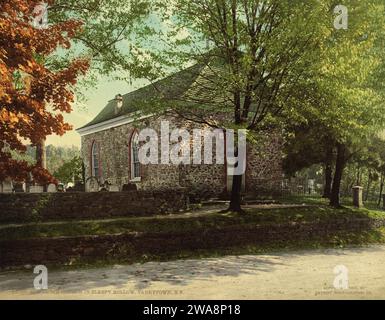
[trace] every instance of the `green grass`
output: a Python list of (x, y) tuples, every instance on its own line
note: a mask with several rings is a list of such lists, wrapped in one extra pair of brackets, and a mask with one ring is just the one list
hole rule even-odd
[[(329, 207), (326, 200), (319, 197), (290, 197), (280, 200), (281, 203), (297, 204), (301, 206), (286, 208), (260, 208), (246, 209), (245, 213), (230, 213), (212, 212), (202, 216), (189, 216), (177, 215), (161, 217), (154, 217), (118, 218), (109, 220), (65, 221), (58, 223), (40, 223), (36, 222), (18, 226), (0, 226), (0, 240), (9, 240), (43, 238), (66, 236), (117, 234), (135, 232), (178, 232), (187, 233), (191, 231), (220, 229), (232, 226), (241, 227), (251, 227), (259, 225), (273, 225), (289, 223), (306, 223), (328, 221), (338, 219), (370, 218), (385, 219), (385, 212), (374, 207), (359, 209), (348, 206), (338, 209)], [(178, 259), (218, 257), (229, 255), (262, 254), (286, 251), (331, 248), (341, 248), (355, 246), (363, 246), (372, 244), (385, 243), (385, 227), (357, 232), (338, 231), (322, 237), (312, 237), (308, 240), (297, 241), (293, 240), (272, 241), (260, 243), (256, 245), (247, 245), (228, 247), (221, 247), (220, 243), (213, 249), (186, 250), (182, 248), (176, 252), (159, 252), (155, 254), (137, 254), (128, 248), (122, 247), (123, 253), (118, 257), (112, 256), (94, 257), (88, 261), (86, 257), (79, 257), (68, 266), (63, 268), (100, 267), (118, 263), (128, 263), (154, 261), (165, 261)], [(351, 203), (349, 199), (343, 199), (346, 206)], [(123, 254), (126, 249), (129, 254)], [(58, 268), (63, 269), (62, 265)]]
[(328, 200), (321, 197), (317, 195), (291, 195), (289, 196), (285, 196), (279, 199), (281, 203), (294, 204), (298, 204), (317, 205), (328, 205)]
[[(385, 218), (385, 212), (365, 209), (357, 209), (350, 207), (346, 207), (342, 209), (334, 209), (326, 205), (323, 199), (309, 198), (301, 199), (311, 205), (291, 208), (246, 209), (245, 213), (222, 213), (218, 212), (196, 217), (173, 216), (172, 218), (168, 217), (134, 218), (121, 218), (112, 220), (82, 221), (71, 221), (55, 224), (33, 223), (17, 226), (3, 226), (0, 230), (0, 240), (8, 240), (38, 238), (68, 236), (93, 235), (99, 235), (114, 234), (136, 232), (186, 232), (196, 230), (204, 230), (224, 228), (230, 226), (241, 226), (270, 225), (289, 223), (314, 222), (325, 221), (333, 219), (345, 219), (369, 217), (372, 218)], [(297, 199), (288, 199), (286, 202), (297, 203), (302, 203)]]
[[(344, 208), (338, 210), (345, 210), (350, 209), (354, 211), (358, 211), (366, 214), (372, 218), (385, 218), (385, 212), (382, 208), (378, 206), (376, 202), (368, 201), (364, 202), (364, 208), (359, 209), (359, 210), (352, 205), (352, 197), (345, 197), (341, 199), (341, 203)], [(328, 206), (329, 200), (316, 195), (299, 195), (297, 196), (290, 196), (281, 198), (280, 201), (281, 203), (296, 204), (317, 205), (324, 206)]]
[[(338, 234), (330, 237), (298, 242), (293, 240), (277, 241), (266, 243), (258, 244), (258, 246), (252, 245), (238, 247), (220, 248), (213, 250), (182, 251), (174, 255), (160, 255), (151, 257), (151, 260), (166, 260), (176, 258), (203, 258), (230, 255), (261, 254), (265, 254), (274, 252), (291, 251), (314, 249), (343, 248), (350, 247), (359, 247), (374, 244), (381, 244), (385, 243), (385, 227), (381, 227), (374, 230), (363, 231), (359, 233), (341, 232)], [(142, 257), (143, 262), (150, 257)]]
[(295, 252), (309, 250), (337, 248), (339, 249), (343, 248), (362, 247), (375, 244), (385, 244), (385, 226), (374, 230), (364, 231), (357, 233), (341, 232), (337, 235), (334, 235), (326, 238), (314, 239), (306, 241), (277, 241), (255, 245), (250, 245), (227, 247), (220, 247), (213, 249), (208, 249), (186, 250), (182, 249), (177, 252), (159, 252), (156, 254), (134, 255), (124, 256), (119, 258), (107, 257), (94, 258), (90, 261), (86, 260), (82, 257), (80, 257), (70, 265), (58, 265), (49, 268), (63, 270), (70, 269), (107, 267), (114, 264), (145, 263), (151, 261), (169, 261), (181, 259), (193, 259), (214, 258), (232, 255), (238, 256), (245, 255), (250, 255), (273, 254), (281, 252)]

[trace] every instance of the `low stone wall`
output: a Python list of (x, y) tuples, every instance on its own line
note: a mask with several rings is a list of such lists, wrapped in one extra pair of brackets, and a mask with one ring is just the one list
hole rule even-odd
[(184, 190), (164, 190), (155, 192), (145, 191), (113, 192), (80, 193), (8, 194), (0, 194), (0, 223), (19, 223), (35, 221), (42, 221), (75, 219), (104, 218), (122, 216), (148, 216), (158, 214), (165, 214), (174, 213), (188, 209), (188, 198), (185, 194)]
[(334, 241), (335, 237), (345, 232), (361, 233), (385, 225), (385, 220), (357, 219), (348, 220), (340, 219), (331, 221), (314, 223), (295, 223), (276, 225), (260, 225), (254, 226), (240, 225), (217, 229), (216, 228), (208, 229), (203, 227), (195, 231), (159, 233), (155, 232), (143, 233), (131, 233), (111, 235), (47, 238), (5, 241), (0, 241), (0, 268), (17, 267), (42, 264), (48, 266), (100, 261), (117, 260), (128, 263), (140, 260), (144, 256), (159, 256), (204, 249), (211, 249), (230, 248), (235, 246), (285, 243), (292, 241), (322, 240), (323, 242)]

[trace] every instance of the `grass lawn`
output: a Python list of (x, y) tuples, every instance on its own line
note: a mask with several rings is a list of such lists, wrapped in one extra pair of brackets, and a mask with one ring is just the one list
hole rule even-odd
[[(385, 219), (385, 212), (380, 210), (358, 209), (348, 206), (341, 209), (336, 209), (329, 207), (324, 199), (313, 197), (292, 197), (279, 200), (281, 204), (295, 204), (297, 205), (284, 208), (271, 206), (246, 208), (244, 213), (223, 213), (210, 207), (207, 211), (186, 215), (182, 214), (169, 216), (120, 218), (100, 220), (67, 221), (43, 223), (38, 222), (19, 225), (0, 225), (0, 240), (32, 239), (71, 236), (121, 234), (135, 232), (142, 233), (146, 237), (153, 233), (163, 233), (171, 238), (179, 233), (184, 233), (188, 238), (190, 233), (203, 235), (216, 230), (231, 237), (237, 237), (239, 230), (252, 230), (254, 226), (264, 226), (294, 223), (311, 223), (329, 221), (346, 221), (357, 218)], [(57, 268), (68, 268), (97, 267), (119, 263), (126, 263), (154, 261), (163, 261), (179, 259), (215, 257), (227, 255), (262, 254), (284, 251), (326, 248), (338, 248), (385, 243), (385, 227), (355, 232), (342, 230), (327, 233), (323, 235), (309, 235), (308, 240), (286, 240), (274, 238), (260, 242), (247, 241), (247, 232), (244, 244), (224, 246), (219, 240), (217, 245), (202, 249), (188, 249), (184, 247), (182, 241), (179, 250), (170, 251), (164, 250), (142, 253), (132, 251), (128, 242), (128, 253), (123, 242), (122, 253), (117, 256), (105, 254), (88, 258), (79, 256), (69, 264), (59, 264)]]
[[(341, 210), (344, 211), (350, 209), (353, 211), (364, 213), (373, 218), (385, 218), (385, 212), (382, 208), (378, 207), (377, 203), (372, 201), (368, 201), (364, 203), (364, 208), (358, 209), (352, 206), (352, 198), (348, 197), (341, 198), (341, 202), (344, 208), (336, 210), (334, 209), (337, 213)], [(316, 195), (299, 195), (297, 196), (290, 196), (280, 199), (281, 203), (301, 204), (321, 206), (328, 206), (329, 200)]]
[(375, 218), (385, 218), (385, 212), (366, 209), (358, 209), (351, 207), (346, 207), (342, 209), (336, 209), (329, 207), (324, 199), (313, 197), (292, 197), (280, 200), (283, 203), (307, 204), (303, 206), (286, 208), (247, 208), (244, 213), (228, 213), (212, 212), (206, 215), (188, 217), (180, 215), (157, 217), (118, 218), (111, 220), (68, 221), (57, 223), (32, 223), (21, 225), (0, 226), (0, 240), (7, 240), (65, 236), (96, 235), (115, 234), (133, 232), (186, 232), (194, 230), (203, 230), (218, 229), (230, 226), (249, 226), (260, 225), (326, 221), (332, 219), (345, 219), (366, 217)]

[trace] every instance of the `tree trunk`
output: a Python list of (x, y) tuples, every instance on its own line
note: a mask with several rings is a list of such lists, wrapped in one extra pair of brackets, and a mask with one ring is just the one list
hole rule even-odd
[(380, 191), (379, 194), (378, 206), (380, 207), (381, 206), (382, 196), (384, 184), (385, 177), (384, 173), (381, 173)]
[[(240, 212), (242, 212), (241, 205), (241, 199), (242, 179), (242, 175), (233, 175), (231, 192), (230, 203), (229, 207), (227, 211)], [(238, 152), (238, 146), (236, 146), (234, 152), (234, 156), (238, 157), (239, 153)], [(237, 141), (237, 136), (236, 134), (234, 142)], [(242, 164), (240, 163), (236, 164), (235, 165), (235, 166), (239, 166)], [(240, 159), (237, 160), (240, 161)]]
[(355, 183), (353, 182), (349, 183), (351, 184), (347, 184), (346, 188), (345, 192), (346, 190), (346, 194), (350, 192), (355, 185)]
[(330, 198), (332, 186), (333, 176), (332, 164), (333, 160), (333, 149), (332, 147), (328, 147), (326, 154), (325, 163), (325, 182), (323, 194), (322, 198)]
[(241, 197), (242, 179), (242, 175), (233, 175), (230, 203), (228, 211), (241, 212), (242, 212), (241, 205)]
[(357, 173), (356, 182), (356, 186), (360, 186), (361, 182), (360, 175), (360, 167), (358, 164), (357, 169)]
[(368, 201), (369, 193), (372, 180), (371, 179), (371, 172), (369, 171), (368, 175), (368, 179), (367, 188), (364, 199), (364, 201)]
[(45, 142), (46, 141), (42, 140), (36, 145), (36, 165), (40, 167), (46, 169), (46, 157)]
[(340, 190), (342, 177), (344, 168), (346, 163), (346, 159), (345, 154), (346, 148), (343, 144), (339, 143), (337, 145), (337, 153), (336, 164), (333, 182), (332, 186), (332, 190), (330, 200), (330, 205), (337, 208), (341, 207), (340, 200)]

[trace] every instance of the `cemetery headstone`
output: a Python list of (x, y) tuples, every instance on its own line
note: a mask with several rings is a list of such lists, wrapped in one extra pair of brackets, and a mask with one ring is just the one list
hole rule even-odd
[(118, 185), (110, 185), (108, 190), (111, 192), (119, 192), (120, 190)]
[(34, 185), (36, 186), (30, 186), (29, 191), (31, 193), (43, 193), (44, 191), (44, 187), (39, 185)]
[(98, 180), (94, 177), (90, 177), (92, 178), (87, 179), (86, 184), (86, 192), (98, 192), (99, 190), (99, 185)]
[(25, 184), (23, 183), (16, 183), (14, 187), (14, 192), (18, 193), (22, 193), (25, 192)]
[(13, 186), (12, 181), (8, 180), (6, 180), (2, 182), (2, 192), (5, 193), (12, 193), (13, 191)]
[(47, 188), (47, 192), (50, 193), (55, 193), (57, 192), (57, 188), (55, 184), (49, 184)]

